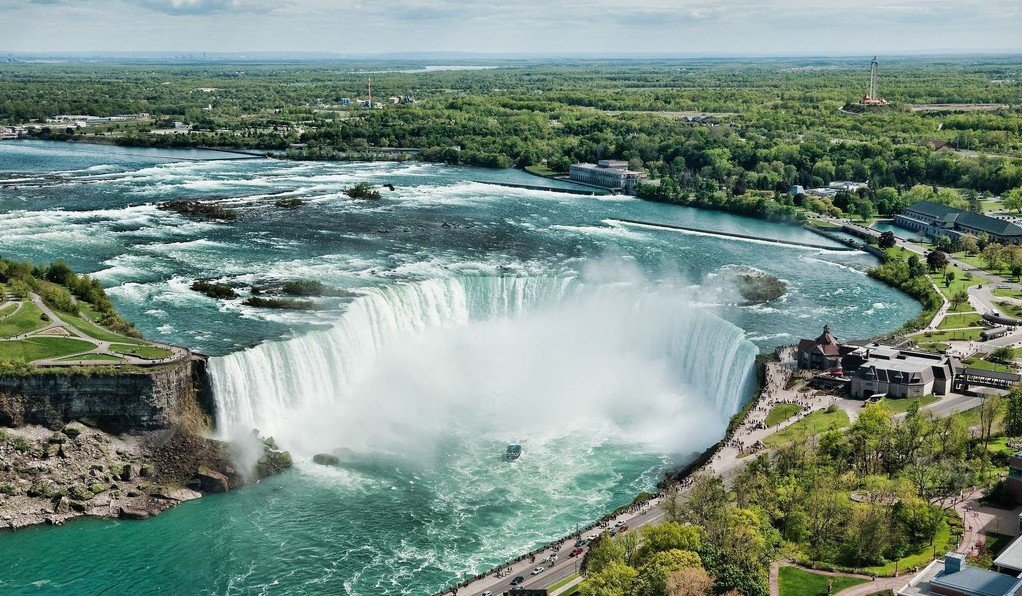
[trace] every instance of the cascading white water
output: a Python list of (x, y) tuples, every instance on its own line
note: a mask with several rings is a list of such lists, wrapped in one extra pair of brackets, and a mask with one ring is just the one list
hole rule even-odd
[(678, 454), (713, 442), (749, 391), (756, 351), (740, 329), (712, 314), (693, 308), (685, 297), (657, 291), (642, 282), (590, 283), (564, 278), (477, 277), (440, 279), (383, 287), (355, 300), (334, 327), (293, 339), (266, 343), (210, 362), (221, 431), (244, 433), (255, 427), (301, 455), (340, 448), (390, 452), (427, 452), (446, 437), (479, 435), (505, 441), (593, 432), (655, 446), (659, 450)]

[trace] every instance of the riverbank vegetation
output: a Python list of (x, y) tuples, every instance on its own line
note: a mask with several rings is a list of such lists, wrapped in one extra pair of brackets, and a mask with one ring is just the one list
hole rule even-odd
[[(531, 61), (482, 70), (406, 73), (394, 64), (328, 63), (288, 65), (229, 65), (1, 64), (0, 78), (0, 123), (39, 123), (38, 136), (151, 146), (212, 146), (272, 151), (298, 159), (330, 159), (375, 156), (488, 167), (518, 166), (547, 174), (566, 172), (571, 163), (618, 157), (646, 170), (660, 185), (643, 186), (642, 197), (724, 210), (775, 220), (800, 221), (806, 212), (869, 218), (897, 213), (913, 200), (928, 199), (982, 209), (984, 195), (1006, 193), (1022, 185), (1022, 89), (1017, 82), (1018, 57), (941, 59), (903, 57), (883, 60), (881, 74), (890, 109), (853, 112), (844, 107), (861, 96), (868, 80), (866, 59), (655, 60), (609, 63), (590, 61), (557, 64)], [(816, 187), (840, 180), (870, 181), (869, 189), (826, 197), (787, 194), (792, 185)], [(365, 91), (365, 69), (374, 70), (374, 91), (384, 96), (417, 98), (378, 109), (355, 107)], [(145, 114), (129, 121), (93, 122), (81, 129), (72, 123), (45, 122), (57, 114)], [(71, 82), (77, 92), (69, 97), (64, 91)]]
[[(1012, 447), (1022, 435), (1022, 389), (1015, 389), (1005, 399), (989, 398), (979, 408), (942, 418), (919, 410), (934, 399), (868, 404), (855, 421), (833, 430), (822, 427), (749, 462), (727, 487), (721, 478), (703, 475), (694, 478), (687, 493), (670, 486), (662, 503), (669, 521), (643, 528), (638, 535), (602, 536), (585, 559), (586, 581), (580, 585), (579, 594), (767, 594), (770, 562), (782, 557), (816, 569), (882, 576), (921, 565), (957, 545), (963, 525), (953, 508), (967, 487), (987, 487), (994, 502), (1006, 493), (1000, 483)], [(800, 571), (788, 571), (790, 583), (826, 586), (829, 580)], [(681, 582), (702, 583), (697, 591), (670, 591)]]

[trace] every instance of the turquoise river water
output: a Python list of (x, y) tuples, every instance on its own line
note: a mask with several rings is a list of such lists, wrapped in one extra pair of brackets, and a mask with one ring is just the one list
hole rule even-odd
[[(864, 275), (875, 259), (860, 253), (792, 247), (614, 223), (623, 218), (820, 244), (829, 242), (799, 228), (621, 197), (592, 197), (503, 187), (493, 183), (548, 184), (516, 170), (494, 171), (409, 163), (321, 163), (231, 158), (223, 153), (135, 149), (20, 141), (0, 144), (0, 256), (41, 262), (59, 258), (103, 281), (120, 312), (149, 336), (210, 354), (220, 434), (226, 438), (259, 429), (296, 455), (296, 469), (250, 488), (202, 498), (145, 522), (89, 520), (0, 534), (0, 594), (427, 594), (569, 532), (653, 486), (662, 472), (716, 441), (751, 389), (755, 353), (812, 334), (829, 322), (841, 338), (863, 338), (894, 329), (920, 310), (912, 300)], [(242, 287), (311, 278), (346, 292), (312, 312), (262, 310), (207, 298), (188, 289), (196, 278), (216, 278)], [(787, 281), (786, 296), (768, 305), (735, 305), (726, 273), (736, 266), (751, 267)], [(193, 219), (155, 208), (161, 200), (216, 197), (237, 211), (237, 220), (225, 224)], [(380, 201), (352, 201), (342, 190), (360, 181), (395, 185)], [(522, 459), (512, 465), (497, 459), (509, 441), (524, 444)], [(327, 451), (344, 455), (341, 467), (316, 466), (310, 457)], [(276, 207), (275, 200), (296, 197), (306, 201), (298, 210)]]

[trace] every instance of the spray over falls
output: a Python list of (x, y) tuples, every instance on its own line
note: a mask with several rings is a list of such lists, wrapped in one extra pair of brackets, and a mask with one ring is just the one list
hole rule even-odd
[(739, 328), (691, 305), (687, 298), (658, 291), (645, 283), (590, 284), (565, 277), (472, 277), (429, 280), (377, 289), (354, 301), (334, 327), (289, 340), (270, 342), (213, 361), (211, 367), (222, 430), (241, 434), (255, 427), (301, 455), (338, 449), (425, 458), (455, 438), (466, 444), (519, 440), (541, 443), (573, 435), (647, 446), (661, 452), (686, 454), (712, 443), (748, 394), (756, 349)]

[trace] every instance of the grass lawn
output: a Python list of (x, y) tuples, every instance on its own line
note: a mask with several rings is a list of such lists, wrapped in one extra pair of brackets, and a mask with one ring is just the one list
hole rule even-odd
[(1017, 305), (1006, 301), (998, 301), (995, 303), (998, 310), (1010, 316), (1018, 317), (1022, 316), (1022, 306)]
[(25, 301), (19, 311), (14, 315), (6, 319), (0, 321), (0, 338), (7, 338), (19, 335), (45, 327), (49, 323), (43, 319), (43, 313), (30, 301)]
[(0, 308), (0, 317), (4, 317), (14, 312), (18, 307), (18, 303), (12, 303), (7, 305)]
[(986, 550), (995, 556), (999, 554), (1013, 541), (1015, 537), (996, 533), (984, 533), (984, 538), (985, 550)]
[(933, 282), (945, 298), (949, 298), (959, 291), (965, 290), (969, 287), (978, 284), (978, 281), (965, 279), (964, 273), (956, 269), (951, 269), (955, 271), (956, 277), (949, 286), (945, 282), (943, 273), (936, 273), (928, 274), (928, 276)]
[(138, 340), (116, 334), (102, 327), (82, 318), (65, 313), (55, 311), (57, 315), (61, 320), (75, 328), (98, 340), (128, 344), (140, 344)]
[(966, 428), (970, 428), (980, 423), (979, 407), (975, 407), (954, 414), (954, 416), (959, 418), (962, 421)]
[(91, 353), (77, 356), (72, 356), (61, 358), (58, 361), (86, 361), (109, 362), (124, 362), (124, 359), (115, 356), (104, 354), (97, 354)]
[(922, 334), (913, 336), (912, 339), (917, 342), (924, 342), (928, 343), (935, 342), (945, 342), (955, 340), (979, 340), (982, 329), (978, 328), (969, 328), (960, 330), (928, 331)]
[(953, 307), (948, 310), (949, 313), (968, 313), (975, 312), (975, 310), (971, 304), (967, 300)]
[(0, 360), (29, 362), (46, 358), (53, 358), (88, 351), (95, 348), (95, 345), (83, 340), (59, 337), (34, 337), (26, 339), (13, 341), (0, 341)]
[(132, 355), (141, 358), (155, 360), (170, 357), (173, 353), (169, 350), (164, 348), (152, 346), (117, 344), (111, 344), (110, 351), (120, 354)]
[(968, 313), (964, 314), (950, 314), (946, 315), (939, 325), (937, 329), (956, 329), (977, 326), (982, 319), (981, 315), (977, 313)]
[(766, 425), (769, 427), (775, 426), (797, 414), (801, 411), (801, 407), (796, 404), (777, 404), (772, 407), (765, 420)]
[(909, 555), (896, 562), (891, 562), (881, 566), (869, 567), (865, 568), (865, 572), (872, 572), (881, 575), (893, 575), (896, 568), (901, 571), (917, 566), (921, 568), (933, 560), (933, 555), (935, 551), (939, 557), (955, 547), (955, 540), (946, 521), (942, 519), (935, 536), (934, 543), (936, 548), (934, 552), (934, 546), (926, 545), (917, 552)]
[(991, 291), (994, 296), (1011, 298), (1022, 299), (1022, 292), (1012, 289), (1007, 289), (995, 288)]
[(801, 442), (811, 437), (827, 431), (847, 427), (850, 422), (847, 414), (842, 409), (834, 412), (819, 411), (813, 412), (797, 422), (778, 432), (768, 436), (764, 440), (764, 444), (770, 447), (776, 447), (796, 442)]
[(579, 576), (576, 574), (572, 574), (564, 579), (555, 583), (547, 588), (548, 592), (553, 592), (557, 589), (569, 583), (577, 578)]
[(526, 166), (525, 170), (529, 172), (543, 176), (555, 176), (561, 173), (552, 170), (543, 164), (536, 164), (534, 165)]
[(932, 395), (926, 395), (918, 398), (884, 398), (880, 403), (893, 414), (907, 412), (913, 403), (918, 403), (920, 408), (938, 401), (939, 397)]
[[(779, 568), (778, 579), (779, 595), (784, 596), (811, 596), (835, 594), (846, 588), (863, 583), (867, 580), (851, 577), (830, 576), (809, 572), (795, 567), (783, 566)], [(829, 592), (828, 587), (832, 581), (832, 588)]]
[(1014, 367), (1010, 367), (1005, 365), (992, 362), (980, 359), (967, 359), (962, 363), (969, 367), (984, 370), (988, 370), (1002, 372), (1014, 372)]
[(922, 350), (934, 352), (941, 352), (946, 350), (950, 347), (948, 343), (933, 342), (928, 343), (919, 343), (918, 346)]

